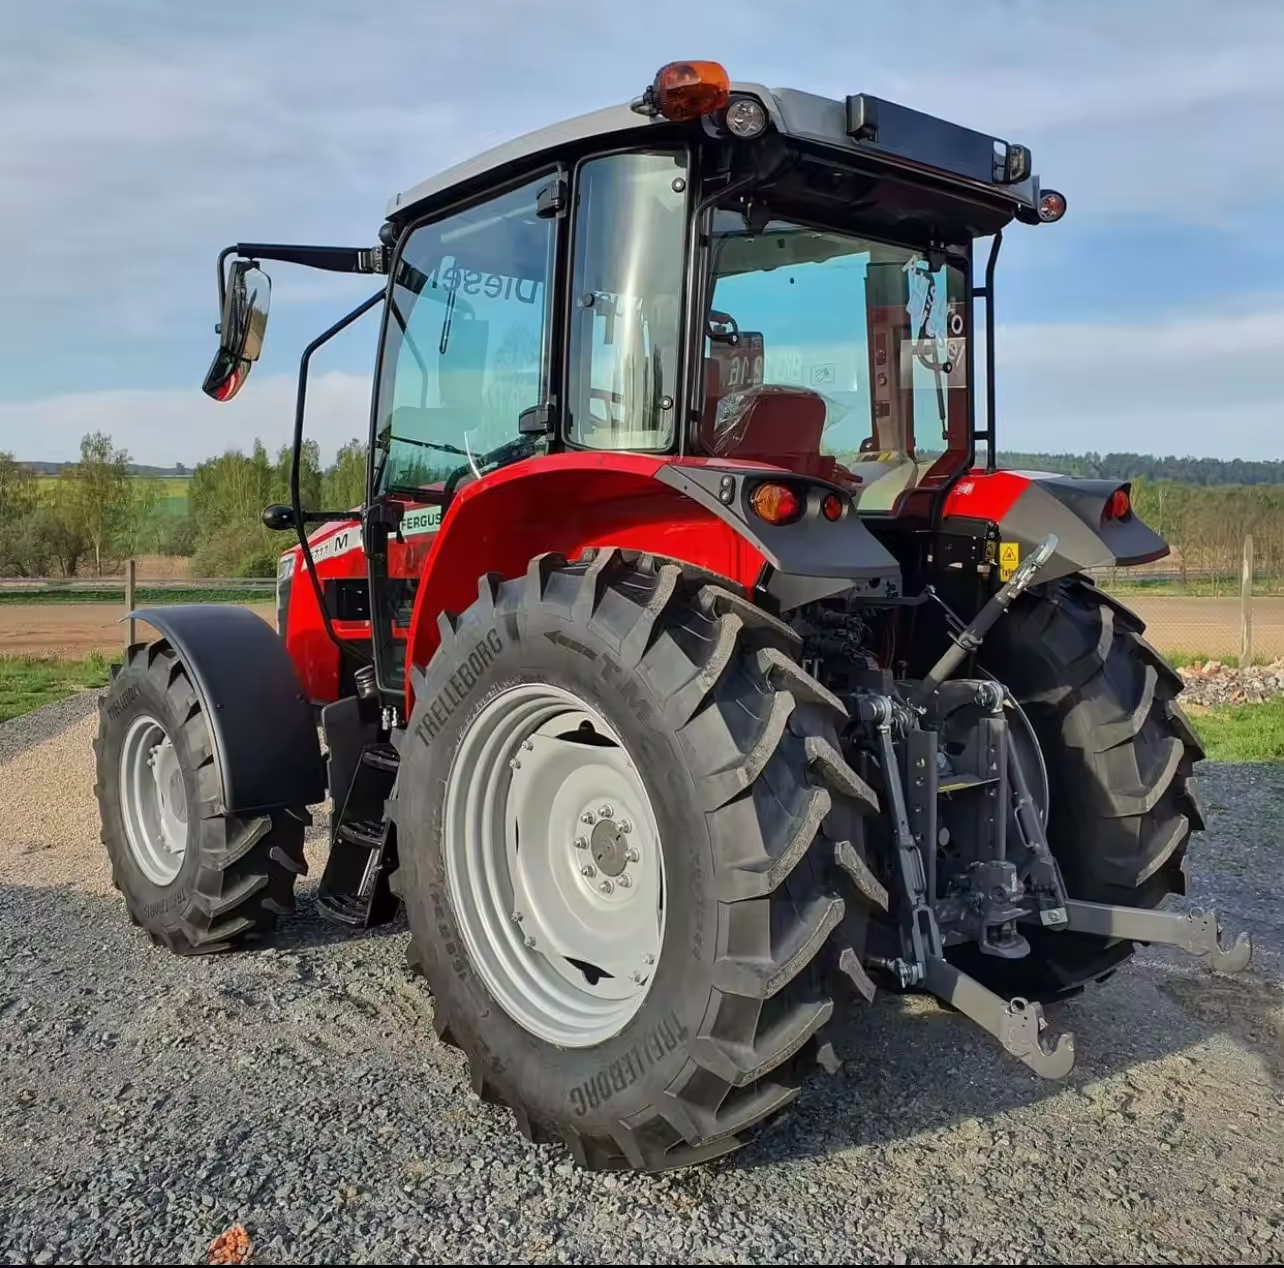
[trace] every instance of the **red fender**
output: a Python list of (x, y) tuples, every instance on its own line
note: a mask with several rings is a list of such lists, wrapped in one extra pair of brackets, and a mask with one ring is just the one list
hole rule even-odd
[[(766, 561), (761, 552), (716, 515), (653, 477), (671, 458), (623, 453), (573, 452), (541, 457), (509, 466), (464, 487), (450, 505), (426, 559), (411, 618), (407, 664), (407, 701), (412, 701), (409, 667), (426, 664), (439, 645), (438, 614), (462, 612), (477, 599), (479, 578), (490, 571), (507, 578), (523, 575), (533, 555), (552, 551), (573, 559), (590, 547), (611, 546), (657, 554), (699, 567), (747, 588), (755, 583)], [(722, 462), (716, 466), (761, 469), (761, 464)], [(687, 459), (685, 464), (703, 464), (705, 460)]]

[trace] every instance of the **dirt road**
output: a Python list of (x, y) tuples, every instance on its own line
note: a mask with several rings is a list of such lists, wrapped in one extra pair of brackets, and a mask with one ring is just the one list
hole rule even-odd
[[(119, 621), (124, 611), (115, 604), (0, 604), (0, 654), (82, 656), (96, 650), (114, 654), (120, 647), (124, 636)], [(1125, 599), (1148, 623), (1148, 638), (1163, 652), (1179, 651), (1219, 656), (1238, 654), (1240, 643), (1240, 615), (1238, 599), (1138, 596)], [(1253, 620), (1255, 653), (1269, 657), (1284, 656), (1284, 596), (1255, 599)], [(273, 604), (254, 604), (251, 608), (272, 623), (276, 618)]]
[[(63, 603), (25, 604), (3, 603), (0, 607), (0, 655), (27, 655), (81, 658), (96, 650), (111, 655), (121, 650), (125, 636), (122, 620), (124, 607), (113, 603)], [(268, 603), (248, 606), (270, 623), (275, 623), (275, 605)], [(151, 637), (144, 627), (139, 626), (139, 637)]]
[(212, 1237), (241, 1221), (256, 1243), (254, 1262), (850, 1263), (1051, 1262), (1284, 1263), (1284, 857), (1279, 832), (1284, 766), (1207, 765), (1197, 779), (1212, 828), (1192, 849), (1193, 900), (1218, 904), (1230, 928), (1252, 931), (1258, 954), (1248, 974), (1218, 979), (1176, 956), (1148, 953), (1100, 987), (1051, 1011), (1052, 1025), (1077, 1032), (1079, 1065), (1062, 1084), (1042, 1083), (962, 1019), (923, 999), (881, 996), (873, 1008), (849, 1010), (834, 1037), (847, 1064), (835, 1078), (813, 1077), (787, 1121), (733, 1158), (698, 1171), (646, 1177), (579, 1173), (561, 1151), (524, 1142), (508, 1112), (477, 1100), (458, 1054), (432, 1037), (432, 997), (404, 968), (404, 925), (349, 938), (315, 917), (314, 886), (324, 854), (320, 821), (308, 844), (312, 873), (277, 947), (211, 959), (181, 959), (153, 947), (128, 921), (109, 883), (92, 794), (93, 700), (78, 697), (0, 727), (0, 1262), (203, 1262)]

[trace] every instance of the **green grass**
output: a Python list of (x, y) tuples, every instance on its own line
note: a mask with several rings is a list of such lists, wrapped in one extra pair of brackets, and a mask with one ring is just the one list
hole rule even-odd
[(96, 652), (83, 660), (61, 660), (48, 658), (0, 656), (0, 723), (77, 693), (80, 689), (104, 687), (109, 678), (109, 661), (101, 654)]
[[(217, 603), (261, 603), (273, 601), (273, 590), (269, 587), (258, 589), (201, 589), (151, 588), (143, 586), (136, 589), (136, 602), (140, 604)], [(124, 603), (124, 588), (122, 583), (119, 587), (99, 590), (75, 590), (58, 588), (0, 591), (0, 604)]]
[[(1184, 668), (1196, 663), (1201, 665), (1213, 661), (1232, 668), (1239, 668), (1241, 657), (1232, 654), (1214, 655), (1203, 652), (1171, 651), (1162, 651), (1164, 657), (1174, 668)], [(1251, 665), (1270, 665), (1277, 658), (1255, 654), (1251, 659)]]
[(1208, 759), (1216, 761), (1239, 762), (1269, 762), (1284, 761), (1284, 697), (1260, 704), (1230, 705), (1207, 708), (1188, 707), (1188, 712), (1206, 746)]

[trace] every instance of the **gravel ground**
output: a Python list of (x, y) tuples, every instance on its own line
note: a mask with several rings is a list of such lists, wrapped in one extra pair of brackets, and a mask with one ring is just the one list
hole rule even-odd
[(122, 916), (97, 841), (90, 754), (92, 700), (80, 697), (0, 728), (0, 1262), (204, 1262), (211, 1239), (241, 1221), (255, 1242), (255, 1262), (965, 1262), (1284, 1262), (1284, 866), (1279, 827), (1284, 767), (1209, 765), (1201, 781), (1213, 829), (1193, 854), (1194, 898), (1219, 902), (1230, 924), (1252, 930), (1259, 946), (1253, 970), (1237, 978), (1213, 978), (1166, 954), (1150, 952), (1088, 997), (1055, 1009), (1054, 1024), (1077, 1031), (1081, 1064), (1063, 1085), (1046, 1085), (1000, 1054), (976, 1029), (925, 1000), (888, 998), (844, 1021), (838, 1040), (850, 1059), (837, 1078), (816, 1077), (786, 1124), (739, 1155), (705, 1169), (656, 1177), (582, 1175), (557, 1151), (527, 1145), (506, 1114), (471, 1095), (461, 1059), (432, 1039), (430, 996), (403, 970), (403, 926), (354, 939), (338, 936), (311, 913), (310, 889), (277, 948), (215, 959), (182, 960), (152, 948)]

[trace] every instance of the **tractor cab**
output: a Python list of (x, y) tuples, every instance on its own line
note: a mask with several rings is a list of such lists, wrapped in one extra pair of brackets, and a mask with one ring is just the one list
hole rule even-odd
[[(731, 81), (714, 62), (668, 64), (637, 99), (527, 135), (424, 182), (391, 200), (377, 248), (366, 250), (238, 245), (225, 307), (264, 258), (387, 274), (386, 290), (320, 338), (319, 343), (371, 306), (383, 309), (371, 415), (369, 480), (363, 523), (370, 649), (382, 693), (405, 693), (405, 638), (428, 548), (454, 502), (488, 475), (536, 459), (625, 453), (686, 469), (749, 463), (811, 482), (769, 498), (777, 523), (789, 522), (818, 483), (839, 497), (845, 515), (926, 525), (994, 430), (976, 419), (975, 300), (992, 294), (994, 259), (1005, 224), (1059, 219), (1066, 200), (1038, 186), (1027, 149), (864, 94), (837, 100)], [(220, 400), (239, 390), (262, 338), (262, 316), (245, 349), (238, 350), (234, 313), (205, 390)], [(340, 518), (298, 506), (274, 509), (274, 524), (299, 523), (300, 540), (281, 565), (290, 576), (308, 561), (301, 524)], [(986, 287), (973, 286), (973, 242), (992, 239)], [(317, 616), (295, 629), (309, 643), (335, 628), (320, 598)], [(533, 532), (537, 514), (528, 498), (519, 511)]]

